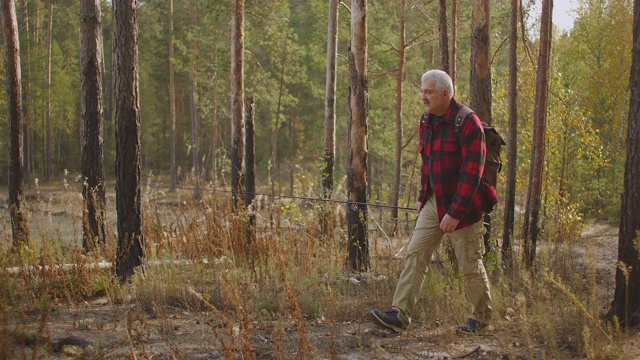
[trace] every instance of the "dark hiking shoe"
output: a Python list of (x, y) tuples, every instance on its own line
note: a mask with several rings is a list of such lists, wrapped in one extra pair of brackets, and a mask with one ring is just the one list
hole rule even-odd
[(466, 321), (466, 322), (458, 326), (457, 327), (457, 331), (458, 331), (466, 333), (474, 333), (478, 332), (482, 330), (488, 326), (488, 324), (480, 322), (474, 319), (470, 318)]
[(397, 333), (403, 332), (407, 329), (407, 325), (403, 324), (398, 317), (399, 311), (395, 309), (392, 309), (383, 313), (376, 309), (374, 309), (370, 312), (373, 318), (373, 319), (376, 324), (387, 328), (392, 330)]

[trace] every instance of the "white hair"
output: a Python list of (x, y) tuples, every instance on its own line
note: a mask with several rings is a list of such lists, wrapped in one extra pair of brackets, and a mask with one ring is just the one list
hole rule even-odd
[(445, 72), (441, 70), (434, 69), (426, 72), (422, 75), (421, 80), (421, 84), (425, 84), (428, 80), (435, 80), (436, 89), (441, 92), (448, 90), (451, 97), (453, 97), (454, 93), (454, 89), (452, 80), (450, 76)]

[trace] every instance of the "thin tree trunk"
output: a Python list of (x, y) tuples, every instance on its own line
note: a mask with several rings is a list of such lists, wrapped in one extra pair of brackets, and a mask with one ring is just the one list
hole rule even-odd
[(457, 0), (452, 0), (451, 17), (451, 45), (450, 74), (455, 89), (455, 85), (457, 73), (457, 23), (458, 17)]
[(30, 143), (30, 125), (32, 121), (31, 114), (31, 93), (30, 88), (31, 78), (30, 35), (29, 27), (27, 1), (25, 0), (21, 0), (21, 18), (22, 26), (25, 38), (24, 46), (22, 48), (24, 52), (24, 62), (26, 66), (22, 67), (25, 73), (22, 83), (23, 88), (22, 97), (23, 127), (23, 180), (29, 189), (31, 186), (31, 166)]
[(514, 230), (515, 214), (515, 206), (517, 146), (517, 124), (518, 120), (517, 111), (517, 97), (518, 93), (517, 88), (518, 77), (517, 66), (517, 44), (518, 40), (517, 35), (518, 5), (519, 0), (511, 0), (510, 25), (509, 74), (509, 110), (508, 133), (507, 158), (507, 180), (505, 194), (504, 226), (503, 233), (502, 256), (503, 262), (508, 270), (512, 268), (513, 264), (511, 238)]
[(217, 48), (218, 47), (214, 46), (213, 53), (212, 96), (212, 129), (212, 167), (211, 165), (212, 173), (212, 185), (215, 190), (217, 183), (217, 152), (218, 130), (218, 102), (217, 79), (217, 69), (218, 65), (217, 58)]
[(235, 0), (233, 9), (232, 20), (231, 76), (232, 100), (231, 98), (232, 107), (231, 111), (232, 119), (232, 127), (231, 132), (232, 140), (231, 163), (232, 197), (233, 204), (237, 207), (239, 198), (243, 192), (244, 172), (244, 98), (244, 73), (243, 69), (244, 57), (244, 0)]
[(327, 54), (326, 77), (326, 88), (325, 109), (324, 128), (325, 132), (324, 141), (324, 166), (322, 174), (323, 198), (330, 199), (333, 191), (334, 179), (335, 147), (335, 121), (336, 117), (335, 113), (336, 109), (335, 100), (336, 95), (337, 67), (338, 26), (337, 25), (339, 0), (330, 0), (329, 16), (327, 36)]
[(51, 135), (51, 62), (52, 40), (53, 9), (53, 0), (50, 0), (49, 5), (48, 37), (47, 46), (46, 75), (47, 99), (46, 114), (45, 125), (46, 133), (44, 153), (45, 153), (45, 178), (47, 182), (51, 181), (52, 162)]
[(398, 209), (400, 189), (401, 174), (402, 156), (403, 119), (402, 115), (403, 93), (403, 83), (405, 70), (406, 36), (406, 0), (400, 0), (401, 12), (399, 36), (400, 42), (398, 49), (398, 66), (396, 80), (396, 126), (395, 149), (394, 177), (392, 199), (392, 212), (391, 216), (393, 223), (393, 229), (392, 233), (395, 234), (397, 230), (398, 218)]
[(83, 247), (85, 251), (89, 251), (97, 244), (105, 244), (105, 230), (104, 226), (105, 214), (105, 197), (103, 155), (102, 116), (102, 45), (101, 4), (100, 0), (82, 0), (80, 4), (80, 15), (81, 59), (80, 64), (81, 86), (81, 114), (83, 126), (82, 157), (83, 192), (84, 205), (83, 220)]
[[(191, 145), (194, 180), (194, 198), (199, 200), (200, 196), (199, 183), (200, 177), (198, 155), (198, 123), (196, 111), (196, 79), (195, 58), (196, 46), (195, 39), (190, 39), (190, 99), (191, 121)], [(191, 4), (191, 13), (192, 23), (194, 26), (196, 21), (195, 14), (195, 9), (192, 2)]]
[(138, 4), (137, 0), (114, 0), (114, 49), (115, 57), (113, 61), (115, 84), (116, 152), (116, 199), (118, 238), (117, 263), (117, 276), (121, 282), (130, 281), (135, 267), (142, 265), (145, 256), (144, 237), (142, 232), (141, 193), (141, 178), (140, 123), (138, 54), (138, 17), (137, 12)]
[(349, 142), (348, 191), (349, 208), (347, 213), (348, 225), (348, 265), (350, 269), (358, 271), (367, 271), (370, 265), (367, 230), (368, 217), (367, 204), (367, 124), (368, 112), (367, 27), (367, 0), (352, 0), (351, 5), (351, 36), (349, 54), (350, 75), (349, 98), (349, 114), (348, 138)]
[[(255, 175), (255, 128), (254, 113), (255, 105), (253, 97), (246, 97), (245, 102), (246, 119), (245, 126), (245, 143), (246, 147), (245, 156), (246, 173), (245, 180), (246, 188), (244, 198), (245, 207), (250, 208), (255, 197), (256, 188)], [(249, 208), (248, 215), (248, 222), (246, 232), (247, 240), (250, 244), (253, 239), (255, 219), (255, 211)]]
[(546, 134), (546, 116), (548, 100), (548, 78), (550, 65), (551, 35), (553, 0), (543, 0), (542, 5), (540, 40), (540, 46), (536, 84), (536, 101), (534, 109), (534, 125), (529, 186), (525, 212), (524, 229), (524, 263), (529, 269), (534, 264), (537, 240), (539, 233), (539, 215), (541, 202)]
[(295, 155), (296, 143), (295, 136), (296, 138), (295, 126), (295, 122), (297, 115), (297, 108), (294, 108), (294, 113), (290, 116), (289, 127), (290, 147), (290, 151), (289, 178), (290, 186), (289, 195), (292, 196), (294, 195), (294, 186), (295, 164)]
[(5, 0), (1, 2), (0, 12), (2, 17), (5, 55), (6, 82), (9, 134), (9, 174), (8, 178), (9, 184), (9, 207), (11, 219), (13, 247), (17, 247), (30, 244), (30, 232), (23, 203), (22, 140), (22, 94), (21, 83), (20, 50), (17, 19), (15, 9), (15, 0)]
[(172, 192), (176, 190), (176, 177), (177, 173), (176, 166), (176, 124), (175, 101), (174, 63), (174, 48), (173, 39), (174, 35), (173, 16), (173, 0), (169, 0), (169, 77), (169, 84), (170, 128), (170, 170), (171, 174), (170, 183), (170, 191)]
[(450, 73), (449, 57), (448, 44), (447, 19), (446, 12), (446, 0), (439, 0), (439, 40), (441, 59), (441, 67), (444, 72)]
[(275, 175), (277, 167), (277, 159), (278, 145), (279, 131), (280, 123), (279, 125), (281, 110), (281, 103), (284, 86), (284, 77), (287, 55), (287, 37), (285, 34), (284, 42), (280, 77), (279, 82), (278, 99), (275, 119), (272, 126), (271, 141), (271, 155), (269, 167), (270, 173), (271, 193), (275, 195)]

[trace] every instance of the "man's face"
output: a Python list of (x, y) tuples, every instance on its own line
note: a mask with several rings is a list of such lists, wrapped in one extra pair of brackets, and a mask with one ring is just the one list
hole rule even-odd
[(422, 100), (425, 106), (427, 111), (437, 116), (442, 116), (446, 113), (450, 104), (449, 90), (438, 91), (436, 87), (436, 83), (434, 79), (430, 79), (423, 83), (421, 87), (422, 95)]

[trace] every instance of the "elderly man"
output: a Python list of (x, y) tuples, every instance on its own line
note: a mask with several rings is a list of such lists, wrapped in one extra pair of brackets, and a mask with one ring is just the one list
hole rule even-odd
[(496, 190), (482, 179), (486, 154), (485, 135), (480, 119), (471, 111), (456, 125), (456, 116), (463, 106), (455, 101), (452, 81), (448, 74), (439, 70), (431, 70), (422, 75), (421, 82), (422, 100), (427, 110), (420, 119), (419, 128), (420, 140), (419, 149), (422, 159), (421, 190), (417, 205), (418, 217), (407, 251), (404, 268), (397, 283), (391, 309), (385, 312), (373, 309), (371, 315), (376, 323), (397, 332), (406, 330), (411, 321), (432, 254), (441, 242), (444, 234), (449, 234), (460, 269), (464, 276), (466, 294), (473, 306), (473, 311), (468, 320), (456, 329), (463, 332), (477, 332), (488, 326), (492, 315), (491, 297), (488, 278), (482, 259), (484, 252), (483, 239), (484, 229), (482, 220), (484, 212), (490, 211), (497, 202)]

